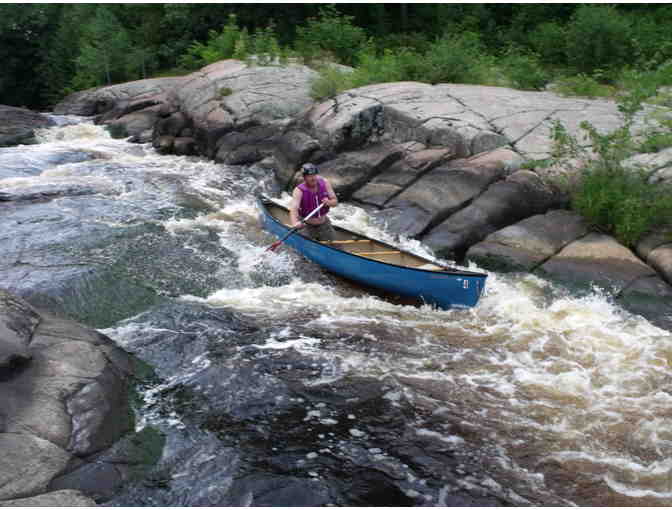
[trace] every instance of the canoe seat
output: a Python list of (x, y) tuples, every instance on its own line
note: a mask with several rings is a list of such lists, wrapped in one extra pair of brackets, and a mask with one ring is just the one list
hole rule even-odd
[(363, 256), (384, 255), (400, 254), (402, 252), (398, 251), (372, 251), (368, 252), (351, 252), (351, 253)]

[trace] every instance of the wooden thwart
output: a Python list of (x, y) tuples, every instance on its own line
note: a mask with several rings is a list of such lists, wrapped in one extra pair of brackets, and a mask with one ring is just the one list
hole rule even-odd
[(364, 239), (365, 240), (342, 240), (324, 241), (323, 244), (341, 244), (360, 243), (368, 243), (372, 241), (368, 240)]
[(383, 255), (388, 255), (399, 254), (402, 252), (394, 250), (396, 251), (381, 251), (359, 252), (351, 252), (351, 253), (362, 256)]

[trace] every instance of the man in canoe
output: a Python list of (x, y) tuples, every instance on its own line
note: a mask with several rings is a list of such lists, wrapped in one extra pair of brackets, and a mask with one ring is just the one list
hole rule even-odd
[[(337, 205), (338, 201), (331, 185), (327, 179), (320, 177), (318, 168), (313, 163), (307, 163), (302, 166), (303, 182), (294, 188), (290, 210), (290, 217), (293, 227), (298, 227), (301, 233), (319, 241), (334, 241), (335, 233), (328, 216), (329, 208)], [(305, 222), (302, 220), (322, 204), (324, 204), (320, 210)]]

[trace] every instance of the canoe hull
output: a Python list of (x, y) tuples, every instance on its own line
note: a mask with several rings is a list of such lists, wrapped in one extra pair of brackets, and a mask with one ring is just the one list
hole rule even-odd
[[(284, 244), (290, 246), (307, 258), (331, 272), (364, 285), (402, 296), (417, 298), (427, 303), (443, 308), (468, 308), (476, 305), (483, 291), (487, 275), (469, 272), (433, 271), (400, 266), (366, 258), (318, 242), (296, 233), (286, 239)], [(271, 215), (263, 200), (258, 202), (262, 213), (262, 221), (265, 229), (276, 236), (283, 237), (290, 229)]]

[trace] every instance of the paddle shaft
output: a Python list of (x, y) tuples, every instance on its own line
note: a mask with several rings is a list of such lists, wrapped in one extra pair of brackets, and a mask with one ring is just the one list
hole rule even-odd
[[(299, 229), (299, 227), (294, 227), (284, 236), (280, 240), (275, 242), (268, 247), (266, 251), (274, 251), (289, 237)], [(325, 204), (324, 202), (321, 204), (305, 217), (302, 221), (305, 222), (318, 212)]]

